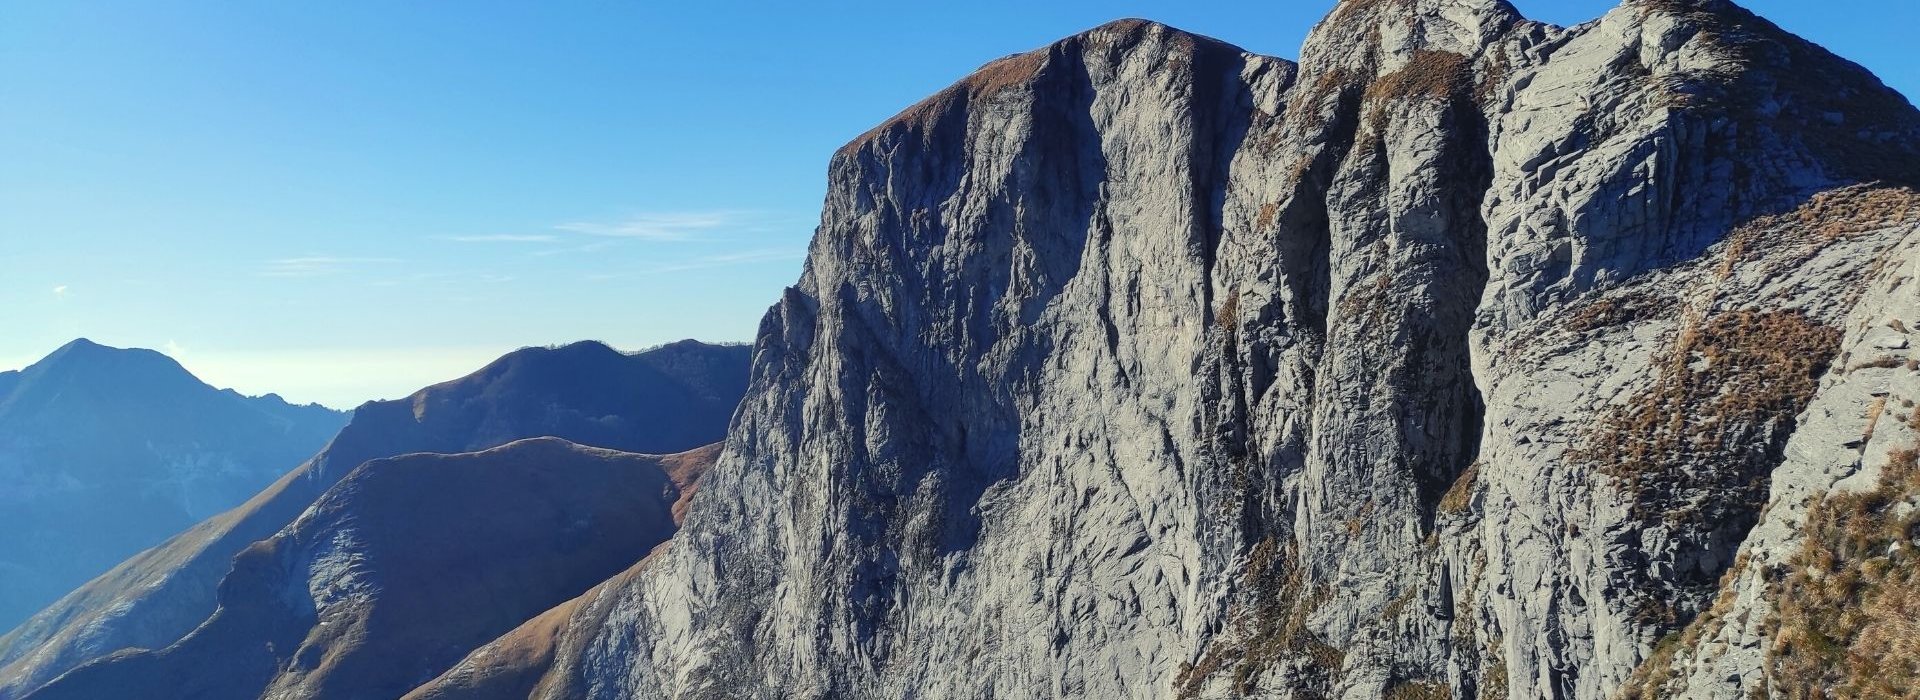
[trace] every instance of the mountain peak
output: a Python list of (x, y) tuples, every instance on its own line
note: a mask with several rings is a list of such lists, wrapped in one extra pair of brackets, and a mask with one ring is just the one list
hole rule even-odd
[(66, 343), (50, 353), (42, 362), (57, 359), (102, 358), (115, 356), (128, 357), (155, 357), (164, 358), (170, 363), (172, 359), (154, 350), (139, 348), (123, 348), (105, 345), (84, 337), (80, 337)]
[(78, 338), (63, 345), (40, 360), (21, 370), (14, 399), (18, 399), (32, 391), (35, 386), (86, 387), (101, 391), (120, 389), (177, 391), (197, 386), (212, 390), (169, 356), (152, 350), (135, 348), (119, 348), (100, 344), (86, 338)]
[[(918, 134), (924, 139), (931, 126), (951, 115), (964, 113), (970, 103), (993, 102), (1010, 91), (1031, 91), (1057, 61), (1116, 64), (1134, 52), (1145, 49), (1154, 53), (1161, 68), (1189, 72), (1199, 54), (1236, 55), (1246, 53), (1237, 46), (1150, 20), (1134, 18), (1116, 19), (1033, 50), (1009, 55), (989, 62), (947, 88), (915, 104), (844, 145), (836, 155), (851, 155), (870, 145)], [(1087, 47), (1100, 47), (1103, 51), (1087, 51)]]

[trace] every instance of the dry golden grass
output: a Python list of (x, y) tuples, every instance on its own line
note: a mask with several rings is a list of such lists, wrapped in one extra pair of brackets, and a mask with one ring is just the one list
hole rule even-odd
[[(1818, 193), (1790, 212), (1760, 217), (1736, 227), (1730, 234), (1719, 276), (1726, 279), (1737, 265), (1766, 257), (1772, 257), (1767, 271), (1776, 272), (1803, 263), (1826, 244), (1873, 230), (1920, 222), (1920, 193), (1906, 187), (1870, 184), (1844, 187)], [(1800, 248), (1800, 252), (1791, 256), (1765, 256), (1769, 252), (1783, 247)]]
[(1480, 462), (1476, 461), (1460, 474), (1455, 481), (1443, 495), (1438, 504), (1438, 512), (1445, 514), (1454, 514), (1465, 512), (1471, 504), (1472, 493), (1480, 467)]
[[(1325, 112), (1329, 109), (1328, 100), (1338, 97), (1356, 82), (1353, 75), (1340, 70), (1317, 74), (1310, 83), (1303, 81), (1295, 85), (1294, 90), (1305, 90), (1298, 99), (1288, 99), (1287, 119), (1296, 125), (1317, 129), (1327, 125)], [(1286, 129), (1270, 129), (1260, 146), (1263, 151), (1270, 152), (1278, 146)], [(1308, 167), (1309, 162), (1303, 158), (1295, 167), (1295, 182)]]
[[(1648, 388), (1603, 415), (1585, 444), (1569, 453), (1609, 477), (1631, 501), (1632, 517), (1643, 523), (1664, 522), (1683, 531), (1750, 527), (1765, 504), (1773, 466), (1779, 461), (1785, 442), (1836, 351), (1841, 331), (1791, 311), (1738, 311), (1690, 322), (1657, 365), (1659, 374)], [(1711, 580), (1678, 580), (1629, 589), (1640, 624), (1673, 630), (1705, 604)]]
[(1881, 356), (1870, 360), (1864, 361), (1853, 365), (1848, 368), (1849, 372), (1862, 369), (1879, 368), (1895, 368), (1903, 366), (1905, 362), (1899, 358), (1890, 356)]
[(1451, 696), (1450, 687), (1443, 681), (1397, 681), (1389, 686), (1382, 700), (1449, 700)]
[[(1660, 363), (1660, 374), (1647, 390), (1603, 417), (1587, 446), (1576, 453), (1619, 481), (1646, 506), (1679, 505), (1678, 496), (1734, 489), (1756, 511), (1765, 492), (1764, 472), (1778, 446), (1767, 443), (1783, 440), (1794, 419), (1810, 399), (1836, 350), (1841, 331), (1791, 311), (1738, 311), (1689, 324)], [(1685, 514), (1665, 512), (1671, 518)]]
[(1615, 700), (1661, 700), (1679, 695), (1685, 688), (1679, 685), (1675, 667), (1676, 658), (1683, 653), (1694, 653), (1703, 637), (1718, 632), (1735, 600), (1734, 582), (1746, 569), (1750, 561), (1748, 555), (1743, 553), (1737, 557), (1735, 562), (1722, 576), (1719, 582), (1719, 592), (1710, 608), (1682, 629), (1670, 633), (1661, 639), (1647, 658), (1640, 663), (1615, 695)]
[(1377, 132), (1385, 126), (1387, 106), (1393, 102), (1418, 99), (1446, 101), (1466, 94), (1472, 79), (1471, 58), (1457, 53), (1422, 49), (1415, 52), (1403, 67), (1376, 80), (1368, 86), (1363, 100), (1369, 109), (1369, 123)]
[(1627, 324), (1645, 318), (1650, 318), (1675, 313), (1676, 303), (1670, 298), (1647, 293), (1633, 292), (1610, 298), (1603, 298), (1580, 307), (1567, 317), (1565, 328), (1571, 332), (1582, 333), (1593, 330)]
[(1395, 306), (1390, 293), (1391, 281), (1386, 273), (1381, 273), (1366, 282), (1354, 285), (1352, 289), (1343, 294), (1337, 305), (1340, 315), (1345, 322), (1373, 328), (1382, 327), (1391, 321)]
[(1042, 49), (997, 59), (983, 66), (967, 77), (943, 90), (907, 108), (892, 118), (869, 130), (842, 147), (841, 153), (850, 152), (872, 141), (881, 134), (900, 128), (924, 131), (931, 127), (932, 123), (959, 103), (992, 96), (1010, 88), (1030, 82), (1037, 77), (1048, 61), (1050, 50)]
[(1501, 653), (1500, 642), (1496, 641), (1492, 646), (1483, 673), (1479, 687), (1478, 697), (1482, 700), (1506, 700), (1509, 696), (1509, 673), (1505, 656)]
[(1256, 231), (1266, 231), (1270, 229), (1277, 215), (1278, 204), (1273, 202), (1269, 202), (1261, 205), (1257, 213), (1254, 224)]
[(1307, 627), (1307, 618), (1327, 600), (1329, 593), (1322, 587), (1310, 587), (1292, 552), (1284, 549), (1270, 536), (1253, 547), (1241, 582), (1250, 593), (1248, 600), (1229, 609), (1229, 629), (1214, 640), (1197, 663), (1184, 669), (1176, 678), (1175, 687), (1179, 698), (1194, 698), (1208, 679), (1231, 668), (1232, 689), (1241, 696), (1252, 693), (1261, 674), (1278, 662), (1300, 662), (1297, 691), (1307, 695), (1326, 692), (1336, 684), (1345, 656), (1341, 651), (1323, 642)]
[(1837, 697), (1920, 698), (1920, 556), (1914, 549), (1920, 526), (1920, 453), (1910, 448), (1892, 452), (1874, 490), (1828, 495), (1810, 510), (1803, 528), (1804, 545), (1791, 561), (1792, 571), (1776, 588), (1776, 614), (1770, 619), (1769, 680), (1777, 697), (1800, 699)]
[(1869, 408), (1867, 415), (1867, 425), (1861, 438), (1863, 443), (1871, 440), (1875, 432), (1878, 423), (1885, 410), (1887, 399), (1884, 395), (1876, 398)]
[[(1865, 70), (1826, 51), (1729, 2), (1700, 2), (1696, 0), (1634, 0), (1644, 15), (1656, 12), (1674, 15), (1697, 30), (1692, 41), (1698, 49), (1722, 59), (1711, 72), (1667, 76), (1670, 90), (1660, 97), (1665, 104), (1684, 110), (1698, 109), (1732, 115), (1752, 114), (1767, 105), (1783, 106), (1771, 120), (1790, 125), (1833, 177), (1861, 182), (1884, 180), (1920, 186), (1920, 154), (1897, 139), (1882, 141), (1875, 134), (1904, 132), (1917, 126), (1913, 110), (1906, 100)], [(1828, 115), (1842, 115), (1840, 120), (1829, 122)]]
[(1344, 21), (1369, 12), (1382, 9), (1406, 8), (1406, 0), (1340, 0), (1332, 13), (1331, 18), (1336, 21)]
[(1215, 314), (1215, 323), (1222, 330), (1228, 333), (1235, 331), (1239, 325), (1239, 295), (1236, 291), (1229, 294), (1221, 303)]

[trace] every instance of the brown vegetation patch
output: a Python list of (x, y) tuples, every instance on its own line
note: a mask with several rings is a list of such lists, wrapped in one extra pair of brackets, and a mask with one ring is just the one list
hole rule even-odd
[[(1804, 263), (1828, 243), (1872, 231), (1920, 222), (1920, 193), (1908, 187), (1867, 184), (1838, 188), (1818, 193), (1790, 212), (1756, 218), (1737, 227), (1730, 233), (1720, 273), (1721, 278), (1727, 277), (1737, 265), (1766, 257), (1771, 259), (1766, 272), (1776, 273)], [(1782, 248), (1796, 249), (1792, 255), (1774, 256), (1767, 254)]]
[[(1336, 98), (1355, 82), (1354, 76), (1342, 70), (1334, 70), (1316, 75), (1311, 82), (1298, 81), (1293, 89), (1306, 91), (1297, 99), (1288, 99), (1287, 119), (1298, 120), (1298, 124), (1313, 129), (1326, 127), (1329, 113), (1337, 113), (1338, 105), (1328, 106), (1328, 100)], [(1271, 129), (1258, 145), (1265, 152), (1271, 152), (1280, 145), (1283, 129)], [(1296, 168), (1296, 173), (1305, 171), (1308, 160), (1304, 158)]]
[(1422, 99), (1445, 101), (1465, 94), (1472, 79), (1470, 58), (1459, 53), (1422, 49), (1416, 51), (1400, 69), (1379, 78), (1369, 85), (1363, 101), (1369, 106), (1369, 123), (1377, 132), (1385, 126), (1387, 105), (1397, 101)]
[[(1659, 373), (1652, 385), (1602, 417), (1586, 444), (1569, 454), (1609, 476), (1629, 500), (1633, 519), (1645, 523), (1665, 522), (1682, 548), (1704, 549), (1716, 541), (1738, 541), (1755, 522), (1766, 501), (1771, 471), (1780, 459), (1787, 439), (1835, 354), (1841, 331), (1811, 320), (1796, 311), (1738, 311), (1691, 322), (1679, 335), (1672, 350), (1656, 365)], [(1637, 581), (1619, 593), (1636, 609), (1635, 620), (1654, 629), (1676, 629), (1705, 607), (1714, 580), (1689, 568), (1670, 579)]]
[(1476, 461), (1465, 470), (1461, 474), (1443, 495), (1438, 504), (1439, 512), (1445, 514), (1458, 514), (1466, 511), (1470, 505), (1473, 491), (1481, 463)]
[(1450, 689), (1444, 681), (1413, 681), (1403, 680), (1397, 681), (1390, 685), (1384, 694), (1384, 700), (1448, 700), (1452, 697)]
[(1743, 553), (1722, 576), (1718, 586), (1719, 592), (1710, 608), (1690, 622), (1685, 628), (1669, 633), (1658, 642), (1647, 658), (1638, 665), (1615, 696), (1616, 700), (1660, 700), (1678, 696), (1685, 690), (1678, 672), (1681, 655), (1696, 653), (1701, 640), (1709, 635), (1718, 633), (1735, 599), (1734, 582), (1748, 568), (1749, 556)]
[(1326, 601), (1330, 593), (1322, 586), (1311, 586), (1289, 547), (1286, 551), (1270, 536), (1253, 547), (1242, 580), (1249, 594), (1247, 601), (1235, 604), (1228, 612), (1229, 628), (1213, 641), (1198, 662), (1182, 669), (1174, 684), (1180, 698), (1194, 698), (1208, 679), (1230, 667), (1234, 692), (1243, 696), (1254, 693), (1259, 677), (1277, 664), (1293, 665), (1296, 697), (1323, 697), (1336, 684), (1345, 654), (1320, 640), (1307, 626), (1308, 617)]
[(1673, 521), (1694, 516), (1699, 494), (1738, 492), (1737, 502), (1723, 505), (1757, 509), (1765, 499), (1765, 473), (1801, 410), (1812, 397), (1819, 378), (1836, 352), (1840, 330), (1811, 320), (1797, 311), (1738, 311), (1693, 323), (1681, 332), (1672, 351), (1660, 364), (1660, 375), (1647, 390), (1605, 416), (1581, 455), (1620, 482), (1642, 505)]
[(1862, 369), (1889, 368), (1895, 368), (1900, 367), (1904, 364), (1903, 360), (1897, 357), (1889, 356), (1881, 356), (1871, 360), (1867, 360), (1853, 365), (1848, 368), (1849, 372)]
[(1340, 0), (1330, 18), (1337, 21), (1348, 19), (1361, 14), (1384, 8), (1404, 8), (1408, 0)]
[(1480, 700), (1505, 700), (1510, 697), (1509, 687), (1510, 683), (1507, 660), (1504, 653), (1503, 640), (1494, 640), (1490, 645), (1477, 695)]
[(1808, 512), (1802, 547), (1791, 561), (1792, 572), (1776, 585), (1776, 613), (1767, 621), (1772, 640), (1768, 653), (1768, 677), (1774, 696), (1789, 698), (1863, 697), (1920, 698), (1920, 557), (1915, 548), (1920, 535), (1920, 453), (1910, 448), (1892, 452), (1876, 487), (1869, 491), (1828, 495)]
[(1393, 309), (1388, 275), (1382, 273), (1346, 292), (1339, 301), (1338, 308), (1342, 317), (1349, 322), (1366, 327), (1380, 327), (1390, 322)]
[(1512, 70), (1511, 60), (1505, 52), (1496, 50), (1488, 54), (1483, 70), (1476, 83), (1474, 93), (1477, 100), (1483, 104), (1489, 103), (1496, 95), (1500, 87), (1504, 84)]
[(1237, 329), (1239, 324), (1238, 312), (1239, 302), (1239, 295), (1237, 291), (1229, 294), (1221, 304), (1215, 314), (1216, 325), (1222, 330), (1230, 334)]
[(1792, 34), (1730, 2), (1700, 2), (1696, 0), (1637, 0), (1643, 14), (1655, 12), (1672, 15), (1698, 30), (1693, 41), (1725, 62), (1708, 71), (1671, 76), (1663, 100), (1671, 108), (1708, 110), (1724, 114), (1756, 114), (1768, 105), (1782, 106), (1776, 121), (1791, 125), (1832, 176), (1859, 181), (1887, 180), (1920, 185), (1920, 155), (1906, 139), (1920, 124), (1910, 103), (1866, 70)]
[[(1256, 231), (1266, 231), (1271, 227), (1277, 215), (1278, 203), (1273, 202), (1269, 202), (1261, 205), (1258, 211), (1254, 222)], [(1299, 178), (1295, 177), (1296, 183)]]
[(1565, 329), (1575, 333), (1582, 333), (1598, 329), (1628, 324), (1644, 319), (1658, 317), (1674, 313), (1675, 307), (1673, 300), (1662, 296), (1640, 292), (1634, 292), (1607, 298), (1599, 299), (1578, 308), (1566, 318)]
[(896, 129), (925, 130), (941, 115), (958, 103), (991, 96), (1011, 88), (1032, 82), (1046, 65), (1050, 54), (1049, 48), (1013, 55), (990, 62), (951, 86), (909, 107), (890, 119), (860, 135), (841, 148), (841, 154), (854, 151), (883, 134)]

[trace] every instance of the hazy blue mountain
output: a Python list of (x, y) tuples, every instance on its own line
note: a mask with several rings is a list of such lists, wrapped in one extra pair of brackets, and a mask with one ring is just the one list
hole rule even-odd
[(12, 625), (125, 558), (205, 518), (239, 504), (311, 455), (345, 424), (349, 414), (315, 405), (293, 406), (274, 395), (250, 397), (204, 384), (172, 359), (152, 350), (111, 348), (83, 339), (71, 342), (25, 370), (0, 374), (0, 627)]
[(683, 341), (629, 354), (595, 342), (515, 351), (464, 377), (425, 388), (404, 399), (363, 403), (334, 439), (304, 463), (244, 502), (130, 558), (70, 593), (0, 638), (0, 700), (15, 698), (84, 663), (126, 648), (162, 649), (180, 640), (215, 613), (217, 593), (240, 552), (279, 533), (350, 473), (369, 461), (416, 453), (454, 454), (480, 451), (533, 437), (556, 437), (587, 447), (648, 454), (674, 454), (721, 440), (747, 386), (751, 348)]

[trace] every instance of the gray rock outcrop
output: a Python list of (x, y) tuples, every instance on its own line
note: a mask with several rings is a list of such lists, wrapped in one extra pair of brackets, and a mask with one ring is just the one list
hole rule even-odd
[[(990, 65), (851, 142), (831, 159), (827, 200), (803, 274), (763, 319), (745, 398), (673, 544), (476, 650), (409, 698), (1540, 698), (1816, 696), (1835, 688), (1911, 691), (1920, 669), (1901, 666), (1920, 599), (1894, 593), (1920, 578), (1920, 461), (1919, 360), (1908, 355), (1920, 281), (1920, 114), (1866, 72), (1722, 0), (1629, 0), (1598, 20), (1567, 29), (1529, 21), (1501, 0), (1344, 0), (1311, 34), (1296, 65), (1142, 20), (1120, 21)], [(1850, 591), (1881, 619), (1839, 615)]]
[[(720, 460), (671, 550), (538, 626), (560, 649), (538, 683), (509, 673), (536, 697), (1427, 697), (1602, 698), (1629, 691), (1724, 698), (1769, 688), (1753, 562), (1793, 546), (1793, 500), (1841, 478), (1871, 376), (1847, 372), (1889, 316), (1910, 319), (1920, 118), (1868, 73), (1720, 0), (1631, 0), (1597, 21), (1566, 29), (1528, 21), (1498, 0), (1346, 0), (1310, 35), (1297, 66), (1143, 21), (1122, 21), (995, 63), (856, 140), (833, 157), (827, 202), (803, 277), (765, 317), (753, 383)], [(463, 661), (461, 692), (423, 697), (485, 697), (486, 658)], [(1686, 628), (1730, 604), (1742, 621), (1706, 638)], [(1723, 577), (1745, 590), (1724, 604)]]

